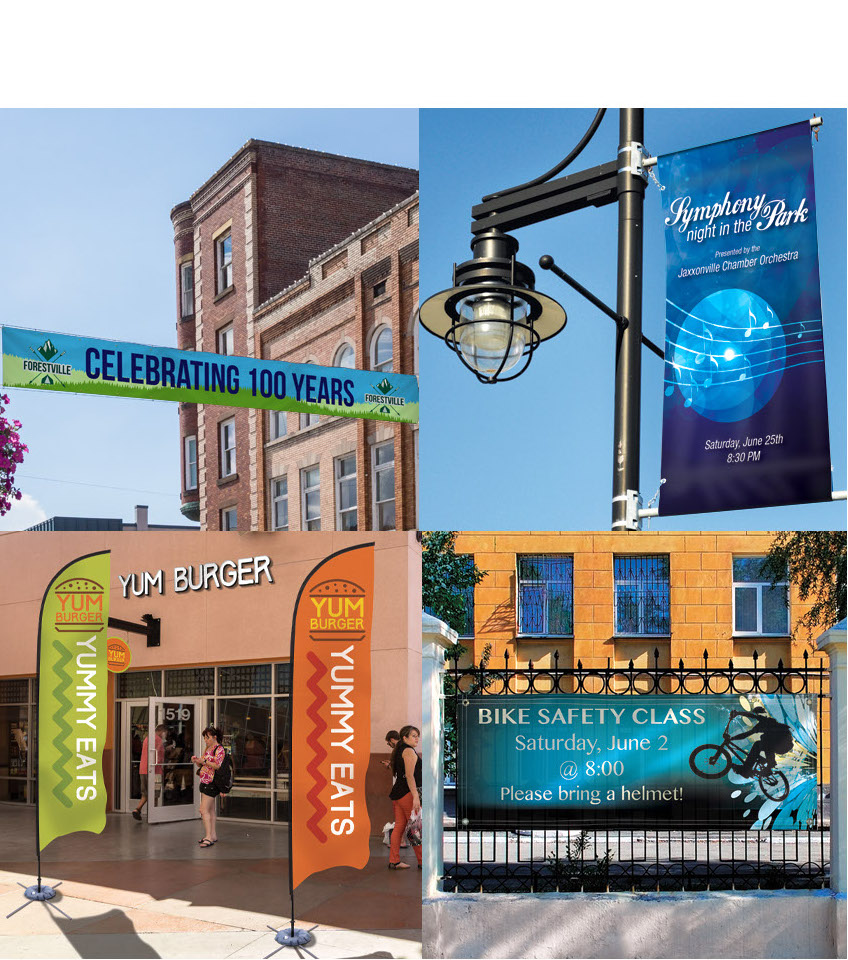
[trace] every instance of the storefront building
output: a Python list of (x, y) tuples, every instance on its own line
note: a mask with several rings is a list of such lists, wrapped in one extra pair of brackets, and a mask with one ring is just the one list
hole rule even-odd
[[(190, 754), (199, 752), (199, 734), (208, 723), (220, 727), (235, 768), (234, 790), (219, 804), (221, 817), (272, 822), (288, 822), (290, 765), (288, 740), (292, 678), (289, 656), (293, 613), (299, 587), (315, 566), (336, 550), (375, 539), (365, 534), (253, 534), (236, 537), (218, 533), (150, 533), (142, 534), (7, 534), (0, 537), (3, 673), (0, 679), (0, 802), (34, 803), (36, 795), (37, 715), (36, 646), (41, 595), (54, 574), (75, 557), (106, 549), (111, 551), (110, 621), (122, 621), (125, 627), (110, 625), (109, 634), (128, 643), (132, 659), (126, 672), (108, 674), (109, 727), (103, 765), (110, 812), (131, 812), (141, 799), (140, 760), (147, 731), (163, 724), (163, 763), (147, 808), (150, 823), (196, 817), (197, 797)], [(366, 790), (372, 829), (376, 834), (391, 815), (390, 776), (379, 761), (389, 756), (384, 740), (386, 730), (421, 721), (420, 611), (420, 549), (414, 534), (388, 533), (376, 537), (372, 653), (371, 751)], [(151, 635), (145, 617), (158, 627)]]

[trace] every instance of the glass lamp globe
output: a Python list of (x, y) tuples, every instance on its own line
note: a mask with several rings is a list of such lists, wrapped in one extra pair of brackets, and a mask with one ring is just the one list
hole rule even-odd
[(499, 371), (503, 374), (514, 368), (523, 355), (527, 342), (527, 328), (517, 325), (527, 323), (528, 305), (518, 298), (507, 298), (489, 295), (466, 298), (459, 305), (460, 322), (466, 325), (461, 328), (457, 338), (459, 349), (464, 359), (471, 367), (484, 376), (491, 377)]

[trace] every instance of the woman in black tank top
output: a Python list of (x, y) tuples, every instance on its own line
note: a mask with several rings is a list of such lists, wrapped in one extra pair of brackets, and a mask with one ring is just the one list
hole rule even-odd
[[(400, 739), (395, 747), (392, 757), (392, 768), (396, 778), (390, 794), (393, 803), (395, 823), (391, 839), (389, 869), (407, 869), (408, 865), (400, 861), (400, 844), (409, 819), (421, 810), (420, 788), (422, 783), (422, 761), (416, 750), (421, 733), (415, 726), (407, 725), (400, 730)], [(421, 865), (421, 844), (413, 847), (420, 869)]]

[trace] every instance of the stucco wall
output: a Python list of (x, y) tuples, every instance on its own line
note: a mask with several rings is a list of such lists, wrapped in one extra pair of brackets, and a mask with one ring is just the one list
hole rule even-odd
[(630, 895), (449, 895), (423, 901), (423, 956), (431, 958), (692, 958), (825, 958), (845, 956), (845, 898), (837, 899), (831, 892), (781, 891), (776, 892)]

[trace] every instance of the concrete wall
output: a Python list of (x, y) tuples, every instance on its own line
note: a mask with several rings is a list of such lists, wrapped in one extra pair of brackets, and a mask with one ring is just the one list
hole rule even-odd
[(431, 958), (591, 958), (826, 958), (844, 956), (844, 936), (837, 939), (845, 924), (845, 899), (829, 892), (781, 891), (749, 893), (656, 894), (602, 894), (447, 895), (423, 901), (423, 956)]

